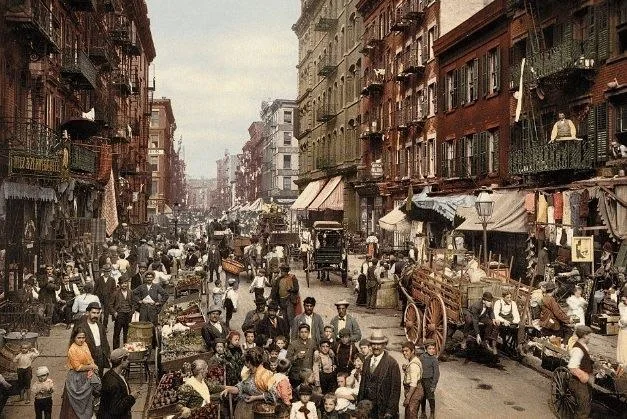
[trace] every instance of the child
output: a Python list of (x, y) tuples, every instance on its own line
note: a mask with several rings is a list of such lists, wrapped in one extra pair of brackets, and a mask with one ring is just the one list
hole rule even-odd
[(276, 396), (277, 403), (275, 409), (275, 418), (285, 418), (289, 417), (292, 397), (292, 387), (287, 375), (288, 372), (291, 366), (291, 362), (286, 359), (281, 359), (277, 361), (276, 371), (269, 383), (271, 392)]
[(331, 393), (334, 392), (337, 384), (335, 355), (330, 349), (331, 343), (325, 339), (320, 342), (319, 350), (314, 352), (314, 359), (313, 368), (316, 385), (320, 387), (323, 394)]
[(323, 340), (328, 340), (332, 346), (334, 345), (335, 341), (335, 330), (333, 326), (331, 325), (325, 325), (323, 331)]
[(53, 381), (49, 376), (49, 370), (46, 366), (37, 367), (36, 375), (38, 380), (31, 386), (31, 391), (34, 395), (35, 399), (34, 404), (36, 419), (51, 419), (52, 415), (52, 394), (54, 390), (54, 385)]
[(435, 417), (435, 391), (440, 375), (435, 343), (434, 341), (428, 341), (426, 344), (426, 352), (419, 357), (422, 364), (422, 385), (424, 393), (424, 396), (420, 403), (422, 411), (422, 416), (426, 416), (426, 401), (429, 400), (430, 412), (430, 417)]
[(241, 348), (244, 352), (250, 349), (256, 347), (255, 340), (256, 336), (255, 335), (255, 331), (251, 329), (245, 331), (244, 336), (245, 339), (243, 345), (242, 343)]
[(228, 278), (228, 286), (224, 295), (224, 298), (222, 303), (225, 309), (226, 313), (225, 324), (226, 322), (227, 327), (230, 327), (230, 321), (233, 315), (233, 313), (237, 311), (238, 295), (235, 286), (236, 280), (233, 278)]
[(285, 337), (281, 335), (280, 335), (276, 337), (275, 342), (277, 347), (279, 348), (278, 359), (286, 359), (287, 353), (287, 348), (286, 350), (287, 342), (287, 341)]
[(358, 391), (360, 386), (362, 375), (363, 368), (365, 360), (365, 358), (361, 353), (357, 355), (354, 361), (354, 368), (351, 372), (350, 376), (352, 387)]
[(360, 352), (364, 357), (365, 358), (371, 355), (371, 349), (369, 341), (366, 339), (362, 339), (359, 343), (359, 350)]
[(349, 410), (354, 410), (355, 408), (354, 402), (356, 399), (358, 393), (358, 389), (351, 388), (348, 384), (349, 374), (344, 372), (340, 372), (337, 376), (337, 389), (335, 390), (336, 404), (336, 410), (341, 413), (345, 413)]
[(265, 274), (265, 269), (260, 268), (254, 278), (250, 286), (249, 292), (255, 294), (255, 301), (259, 300), (264, 298), (265, 285), (268, 280)]
[(321, 419), (339, 419), (339, 415), (337, 409), (337, 404), (338, 400), (335, 394), (329, 393), (324, 395), (323, 402), (323, 410), (321, 414)]
[(351, 417), (353, 417), (356, 419), (369, 419), (373, 406), (372, 402), (368, 400), (362, 400), (357, 404), (357, 408), (355, 412)]
[(224, 291), (219, 287), (214, 287), (212, 291), (213, 304), (216, 305), (221, 306), (223, 303), (223, 295)]
[(290, 419), (318, 419), (316, 407), (314, 403), (310, 401), (312, 394), (312, 388), (307, 385), (301, 385), (299, 389), (299, 401), (292, 404), (290, 415)]
[(29, 343), (25, 343), (21, 345), (20, 352), (14, 357), (13, 361), (16, 365), (17, 369), (18, 383), (20, 393), (20, 397), (19, 401), (23, 401), (30, 402), (30, 392), (32, 377), (32, 361), (40, 355), (36, 348), (31, 348)]

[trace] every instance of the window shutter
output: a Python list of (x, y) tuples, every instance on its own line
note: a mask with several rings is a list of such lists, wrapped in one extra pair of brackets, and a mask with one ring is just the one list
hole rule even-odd
[(466, 155), (466, 151), (465, 142), (467, 138), (463, 137), (455, 140), (456, 150), (456, 162), (455, 167), (457, 177), (466, 177), (465, 159)]
[(479, 60), (474, 58), (473, 63), (472, 69), (473, 85), (473, 90), (472, 94), (471, 101), (476, 101), (478, 97), (479, 85), (478, 86), (479, 80), (478, 74), (479, 70)]
[(479, 94), (482, 98), (486, 96), (490, 90), (489, 84), (490, 80), (489, 71), (489, 52), (488, 55), (484, 55), (480, 56), (479, 61), (479, 69), (480, 77)]
[(501, 85), (501, 48), (497, 46), (495, 57), (495, 89), (494, 87), (495, 92), (496, 92), (500, 91)]
[(594, 156), (592, 156), (592, 160), (596, 159), (597, 154), (598, 156), (597, 147), (596, 122), (596, 108), (593, 106), (591, 106), (588, 113), (587, 118), (587, 139), (588, 147), (593, 150)]
[(597, 162), (602, 162), (608, 159), (608, 115), (607, 102), (604, 102), (596, 107), (596, 158)]
[(488, 133), (485, 132), (480, 133), (479, 150), (479, 159), (480, 159), (478, 175), (482, 176), (486, 175), (488, 171), (487, 162)]
[(471, 169), (471, 173), (474, 177), (475, 176), (479, 173), (478, 166), (478, 161), (479, 139), (481, 134), (480, 133), (478, 134), (473, 134), (472, 139), (472, 150)]
[(609, 46), (610, 42), (609, 35), (609, 18), (608, 3), (606, 2), (595, 7), (595, 21), (593, 25), (596, 29), (596, 34), (597, 38), (596, 41), (597, 55), (595, 58), (598, 60), (606, 60), (609, 56)]
[(423, 37), (422, 44), (422, 53), (421, 60), (423, 65), (427, 65), (426, 64), (428, 60), (429, 51), (428, 40), (428, 35), (425, 37)]
[(582, 47), (585, 58), (592, 58), (596, 59), (596, 42), (597, 40), (595, 24), (595, 16), (599, 17), (598, 16), (598, 9), (594, 7), (590, 7), (584, 15), (582, 24), (585, 31), (583, 34), (584, 39)]
[(447, 177), (446, 175), (445, 144), (446, 143), (442, 142), (437, 145), (438, 149), (438, 153), (437, 153), (439, 160), (439, 165), (438, 163), (439, 167), (440, 176), (444, 178)]
[(459, 102), (460, 106), (462, 106), (466, 103), (467, 93), (466, 83), (467, 75), (467, 67), (468, 66), (464, 65), (460, 68), (459, 73), (460, 73), (459, 82), (459, 91), (460, 89), (459, 96)]
[(452, 108), (456, 108), (459, 104), (459, 69), (455, 69), (453, 72), (452, 77), (453, 90), (452, 95)]
[(435, 82), (434, 85), (434, 113), (437, 113), (438, 111), (438, 95), (442, 95), (442, 92), (439, 85), (442, 83)]
[(493, 132), (493, 151), (494, 149), (493, 157), (493, 161), (492, 165), (494, 174), (495, 173), (499, 173), (500, 165), (500, 159), (499, 138), (499, 132), (498, 130)]

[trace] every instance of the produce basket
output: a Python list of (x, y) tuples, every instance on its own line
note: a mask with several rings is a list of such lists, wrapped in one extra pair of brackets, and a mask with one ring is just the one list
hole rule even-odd
[(132, 342), (124, 344), (124, 347), (129, 353), (128, 361), (132, 362), (138, 362), (143, 360), (146, 358), (149, 348), (142, 342)]
[[(161, 356), (160, 369), (162, 372), (177, 371), (182, 369), (184, 363), (190, 363), (197, 359), (202, 359), (208, 362), (212, 356), (214, 352), (204, 352), (200, 353), (194, 352), (190, 352), (189, 355), (180, 356), (175, 352), (173, 353), (162, 353)], [(168, 356), (173, 356), (173, 358), (165, 358)]]
[(235, 260), (231, 259), (223, 259), (222, 262), (222, 267), (224, 271), (230, 273), (234, 275), (238, 275), (245, 270), (245, 266), (241, 263)]

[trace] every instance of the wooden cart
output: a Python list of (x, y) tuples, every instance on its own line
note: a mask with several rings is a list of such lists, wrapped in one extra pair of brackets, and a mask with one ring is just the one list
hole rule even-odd
[[(466, 282), (462, 279), (454, 279), (446, 276), (443, 270), (438, 269), (432, 259), (429, 264), (409, 266), (403, 273), (401, 283), (401, 289), (408, 301), (404, 314), (405, 333), (408, 340), (415, 343), (426, 340), (435, 340), (437, 355), (441, 354), (445, 347), (448, 335), (464, 324), (464, 310), (481, 299), (484, 292), (491, 292), (493, 296), (497, 298), (502, 296), (503, 288), (513, 288), (513, 296), (519, 303), (519, 307), (525, 307), (525, 301), (528, 295), (528, 290), (510, 279), (496, 278), (487, 278), (479, 282), (474, 283)], [(516, 341), (511, 344), (516, 345)]]

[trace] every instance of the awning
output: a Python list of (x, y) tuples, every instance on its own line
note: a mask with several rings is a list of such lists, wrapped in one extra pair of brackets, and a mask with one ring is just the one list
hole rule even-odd
[(166, 204), (164, 204), (163, 214), (169, 215), (167, 214), (173, 214), (173, 211), (171, 207)]
[(288, 205), (292, 205), (294, 204), (296, 200), (293, 198), (277, 198), (275, 201), (277, 204), (286, 206)]
[(250, 205), (250, 203), (246, 203), (241, 206), (243, 207), (240, 207), (239, 211), (242, 212), (248, 211), (248, 209)]
[(335, 210), (342, 211), (344, 206), (344, 201), (343, 197), (344, 193), (344, 183), (341, 176), (336, 176), (329, 181), (318, 195), (309, 206), (308, 210)]
[(227, 210), (227, 212), (234, 212), (240, 210), (241, 207), (240, 204), (236, 204), (234, 205)]
[(411, 224), (406, 214), (399, 209), (401, 208), (396, 208), (378, 220), (381, 229), (388, 231), (405, 232), (409, 232), (411, 229)]
[(264, 202), (262, 198), (259, 198), (252, 203), (251, 203), (247, 209), (247, 211), (253, 212), (262, 211), (264, 203)]
[(320, 192), (323, 188), (326, 182), (326, 179), (321, 179), (309, 183), (298, 197), (291, 207), (292, 210), (305, 210), (312, 202)]
[[(488, 230), (509, 233), (528, 233), (527, 216), (524, 206), (525, 192), (521, 191), (508, 191), (506, 192), (493, 192), (492, 197), (494, 203), (492, 216), (488, 220)], [(467, 206), (458, 208), (457, 215), (466, 219), (457, 229), (467, 231), (481, 231), (482, 227), (479, 217), (474, 206), (470, 207)]]
[(475, 201), (475, 197), (471, 195), (430, 196), (427, 194), (431, 192), (431, 186), (426, 186), (422, 192), (417, 195), (414, 195), (412, 199), (414, 206), (420, 210), (432, 210), (444, 217), (451, 222), (453, 221), (458, 207), (467, 207), (474, 206)]
[(627, 185), (617, 185), (612, 192), (600, 187), (596, 195), (598, 199), (598, 211), (608, 231), (615, 239), (622, 240), (627, 239), (627, 206), (623, 205), (627, 202)]
[(2, 187), (5, 200), (6, 199), (33, 200), (37, 201), (56, 202), (57, 200), (54, 189), (35, 185), (4, 181)]

